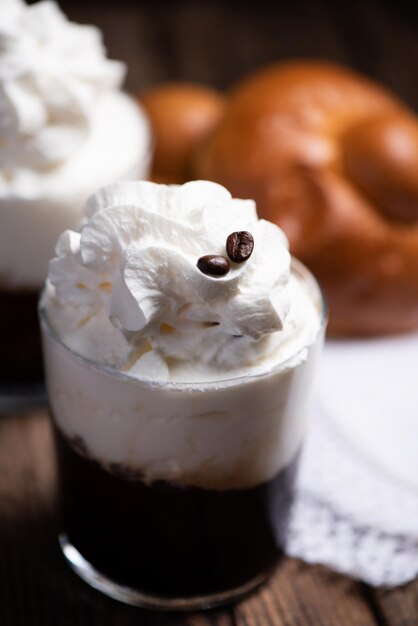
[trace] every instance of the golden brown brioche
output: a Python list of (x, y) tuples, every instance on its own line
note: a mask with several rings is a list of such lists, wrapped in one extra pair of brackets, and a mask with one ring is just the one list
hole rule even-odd
[(224, 98), (212, 88), (186, 83), (174, 82), (159, 85), (140, 92), (138, 96), (140, 102), (148, 114), (153, 128), (155, 143), (151, 177), (159, 182), (170, 183), (182, 182), (189, 178), (189, 168), (190, 154), (194, 149), (197, 143), (218, 121), (223, 111), (224, 105)]
[(310, 267), (320, 281), (329, 304), (331, 332), (341, 334), (360, 335), (398, 332), (418, 328), (418, 119), (394, 97), (379, 86), (348, 70), (327, 63), (291, 62), (270, 67), (244, 80), (231, 93), (223, 118), (197, 151), (194, 167), (195, 177), (211, 179), (225, 185), (234, 196), (255, 198), (260, 215), (279, 224), (288, 235), (292, 252)]

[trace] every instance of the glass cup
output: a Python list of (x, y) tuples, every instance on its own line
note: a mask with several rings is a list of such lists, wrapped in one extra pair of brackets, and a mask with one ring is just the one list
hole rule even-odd
[[(74, 197), (65, 195), (62, 201), (58, 199), (47, 200), (41, 205), (38, 200), (35, 206), (30, 206), (30, 200), (8, 206), (2, 206), (0, 201), (0, 250), (7, 246), (0, 259), (0, 345), (3, 358), (0, 365), (0, 414), (7, 413), (45, 403), (46, 399), (41, 339), (38, 316), (38, 303), (43, 281), (42, 272), (39, 268), (44, 268), (44, 279), (58, 236), (67, 228), (76, 228), (82, 217), (82, 207), (89, 194), (87, 190), (83, 193), (75, 193)], [(17, 286), (9, 284), (5, 279), (9, 272), (3, 269), (2, 264), (7, 268), (18, 264), (19, 257), (24, 259), (25, 272), (32, 266), (36, 267), (35, 275), (39, 273), (38, 284), (31, 279), (30, 284), (23, 282)], [(148, 179), (154, 146), (144, 145), (143, 154), (122, 178)], [(33, 228), (33, 218), (28, 219), (28, 215), (36, 213), (36, 229)], [(98, 186), (97, 182), (92, 184), (90, 192), (96, 191)]]
[(257, 587), (267, 578), (280, 558), (289, 515), (298, 461), (306, 427), (311, 385), (325, 331), (324, 307), (320, 291), (310, 272), (295, 260), (291, 268), (306, 287), (318, 311), (318, 332), (314, 342), (264, 374), (200, 383), (156, 383), (135, 379), (110, 367), (98, 365), (72, 352), (54, 335), (42, 310), (40, 312), (48, 391), (58, 459), (61, 514), (61, 546), (66, 560), (81, 578), (111, 597), (139, 606), (171, 610), (205, 609), (235, 600)]
[(37, 310), (37, 303), (39, 299), (39, 289), (11, 290), (0, 287), (0, 342), (3, 358), (0, 367), (0, 414), (37, 404), (45, 401), (45, 392), (43, 380), (43, 368), (41, 342)]

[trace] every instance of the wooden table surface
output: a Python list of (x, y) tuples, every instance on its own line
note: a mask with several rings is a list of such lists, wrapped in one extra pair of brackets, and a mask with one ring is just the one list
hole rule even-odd
[[(0, 626), (159, 626), (413, 626), (418, 625), (418, 581), (396, 590), (375, 590), (318, 566), (309, 566), (292, 559), (285, 559), (268, 585), (254, 595), (230, 609), (195, 614), (175, 615), (148, 612), (123, 605), (106, 598), (80, 581), (66, 566), (56, 541), (54, 493), (55, 470), (47, 411), (39, 409), (22, 414), (0, 417)], [(224, 88), (249, 70), (273, 60), (290, 57), (311, 57), (331, 59), (347, 64), (385, 83), (414, 108), (418, 108), (418, 40), (416, 34), (416, 10), (413, 3), (393, 2), (349, 2), (342, 4), (318, 0), (281, 3), (206, 0), (177, 2), (168, 0), (88, 2), (66, 0), (61, 3), (71, 19), (98, 24), (103, 29), (110, 56), (128, 61), (130, 67), (127, 84), (130, 91), (166, 79), (196, 80)]]

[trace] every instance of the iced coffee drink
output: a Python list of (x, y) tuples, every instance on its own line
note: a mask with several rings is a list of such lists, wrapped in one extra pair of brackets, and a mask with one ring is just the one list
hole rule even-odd
[(40, 307), (48, 387), (58, 454), (62, 522), (61, 546), (70, 565), (90, 584), (119, 599), (144, 606), (177, 609), (207, 607), (233, 600), (261, 584), (279, 560), (289, 514), (298, 460), (304, 435), (309, 394), (324, 330), (322, 303), (317, 284), (305, 268), (290, 258), (284, 233), (275, 225), (258, 219), (253, 201), (232, 199), (226, 188), (203, 180), (180, 186), (165, 186), (142, 182), (116, 184), (103, 188), (88, 201), (81, 232), (65, 231), (59, 239)]
[(27, 4), (22, 0), (0, 0), (0, 343), (3, 357), (0, 364), (0, 412), (2, 408), (2, 397), (12, 395), (22, 396), (24, 389), (41, 387), (43, 378), (41, 346), (37, 313), (37, 304), (57, 238), (65, 228), (76, 228), (82, 217), (82, 209), (88, 197), (102, 185), (123, 179), (147, 177), (149, 167), (151, 134), (147, 118), (134, 100), (121, 90), (126, 68), (124, 64), (107, 58), (100, 31), (92, 26), (80, 25), (69, 21), (56, 3), (48, 1)]

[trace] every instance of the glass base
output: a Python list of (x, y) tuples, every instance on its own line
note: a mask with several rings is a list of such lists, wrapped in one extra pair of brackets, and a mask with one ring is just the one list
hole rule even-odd
[(243, 585), (239, 587), (208, 595), (185, 597), (163, 597), (120, 585), (103, 575), (91, 565), (69, 541), (66, 534), (59, 534), (59, 541), (64, 556), (68, 564), (77, 575), (92, 587), (112, 598), (128, 604), (144, 608), (165, 611), (184, 611), (210, 609), (237, 601), (256, 589), (266, 581), (271, 572), (264, 572)]

